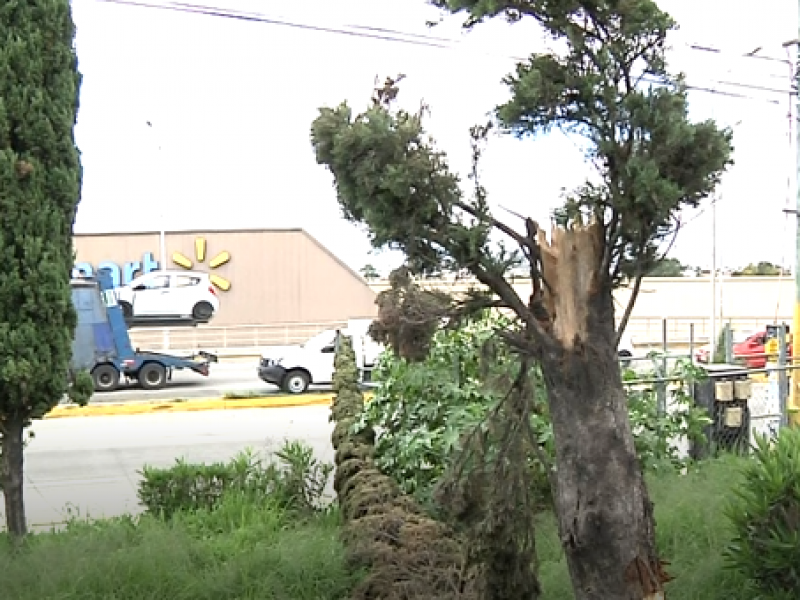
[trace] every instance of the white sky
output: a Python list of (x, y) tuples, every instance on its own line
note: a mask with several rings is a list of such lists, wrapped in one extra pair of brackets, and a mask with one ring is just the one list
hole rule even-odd
[[(366, 236), (341, 219), (328, 172), (315, 163), (308, 133), (318, 107), (348, 100), (358, 111), (367, 104), (376, 75), (407, 74), (400, 97), (412, 107), (423, 97), (434, 111), (427, 126), (451, 157), (451, 164), (465, 176), (469, 158), (468, 129), (506, 96), (499, 79), (513, 67), (512, 58), (543, 48), (542, 36), (529, 24), (508, 25), (498, 20), (465, 35), (456, 16), (431, 30), (424, 23), (439, 16), (424, 0), (312, 0), (279, 3), (262, 0), (193, 0), (209, 6), (260, 13), (264, 17), (351, 31), (353, 26), (366, 26), (446, 39), (441, 49), (282, 26), (103, 3), (97, 0), (73, 0), (80, 68), (84, 77), (77, 134), (84, 165), (84, 189), (76, 226), (78, 233), (157, 230), (161, 221), (167, 230), (272, 227), (303, 227), (355, 269), (370, 262), (385, 270), (393, 258), (370, 256)], [(764, 0), (759, 11), (729, 0), (664, 0), (658, 3), (682, 24), (673, 41), (673, 68), (686, 72), (690, 85), (750, 97), (745, 99), (697, 91), (691, 94), (693, 116), (736, 126), (736, 165), (726, 176), (717, 205), (717, 261), (732, 268), (758, 259), (793, 264), (795, 220), (781, 211), (795, 194), (788, 185), (796, 164), (788, 130), (789, 93), (765, 92), (724, 82), (789, 90), (788, 64), (740, 56), (760, 46), (764, 56), (787, 57), (781, 43), (797, 37), (797, 3), (791, 0)], [(493, 202), (546, 222), (563, 189), (579, 184), (588, 173), (575, 141), (558, 133), (536, 140), (493, 139), (484, 162), (484, 180)], [(690, 264), (709, 266), (713, 239), (709, 209), (690, 218), (671, 254)], [(720, 48), (717, 54), (689, 49), (689, 44)]]

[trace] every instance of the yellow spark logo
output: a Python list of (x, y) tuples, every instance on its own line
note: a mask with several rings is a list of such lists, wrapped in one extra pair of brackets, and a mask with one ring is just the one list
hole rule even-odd
[[(195, 239), (195, 256), (197, 263), (201, 263), (205, 262), (207, 245), (205, 238), (199, 237)], [(209, 266), (212, 270), (216, 269), (230, 261), (231, 257), (230, 253), (226, 251), (222, 251), (209, 260)], [(178, 251), (172, 254), (172, 259), (175, 264), (189, 270), (194, 269), (194, 261)], [(214, 286), (223, 291), (229, 291), (231, 287), (230, 281), (216, 274), (210, 274), (210, 280)]]

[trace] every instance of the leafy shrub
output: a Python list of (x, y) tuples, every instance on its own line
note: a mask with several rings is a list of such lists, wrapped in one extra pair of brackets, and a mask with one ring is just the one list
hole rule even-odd
[[(684, 438), (691, 443), (701, 443), (705, 437), (704, 428), (712, 422), (706, 410), (695, 403), (691, 393), (691, 381), (697, 381), (706, 376), (704, 371), (695, 367), (690, 360), (678, 360), (671, 371), (664, 373), (664, 379), (672, 380), (672, 386), (665, 383), (630, 385), (627, 389), (629, 416), (637, 454), (646, 471), (667, 467), (682, 469), (689, 458), (681, 457), (677, 441)], [(652, 381), (658, 379), (658, 373), (637, 373), (626, 369), (622, 377), (628, 384), (639, 380)], [(659, 407), (658, 386), (662, 386), (665, 404)], [(657, 360), (657, 355), (652, 355), (653, 360)]]
[[(497, 328), (505, 325), (505, 319), (495, 314), (472, 322), (457, 330), (440, 330), (434, 336), (430, 353), (426, 361), (413, 364), (388, 353), (382, 355), (373, 377), (379, 384), (372, 399), (365, 407), (355, 431), (372, 427), (378, 430), (375, 451), (376, 464), (399, 483), (403, 492), (413, 494), (420, 500), (428, 500), (433, 486), (460, 447), (463, 436), (482, 423), (491, 409), (506, 392), (517, 365), (515, 358), (502, 348), (491, 345)], [(551, 439), (549, 420), (535, 415), (534, 429), (544, 443)]]
[(193, 464), (177, 458), (175, 466), (167, 468), (145, 466), (141, 472), (142, 478), (138, 491), (139, 500), (147, 512), (168, 519), (178, 512), (216, 509), (225, 495), (238, 494), (251, 498), (264, 498), (283, 508), (305, 512), (313, 511), (318, 507), (333, 468), (331, 465), (318, 462), (311, 448), (299, 442), (287, 441), (274, 456), (276, 460), (265, 462), (250, 451), (244, 451), (227, 463)]
[(715, 346), (715, 351), (713, 356), (711, 362), (715, 364), (724, 364), (726, 361), (726, 352), (728, 333), (728, 328), (724, 326), (720, 329)]
[(743, 468), (744, 482), (734, 493), (734, 498), (726, 512), (735, 532), (735, 538), (725, 553), (730, 564), (750, 579), (764, 592), (777, 599), (797, 598), (800, 587), (800, 430), (784, 428), (773, 445), (767, 437), (758, 437), (752, 459)]
[[(375, 460), (380, 469), (394, 478), (405, 492), (425, 501), (462, 445), (465, 435), (484, 423), (488, 414), (507, 391), (518, 366), (518, 359), (499, 344), (493, 344), (497, 329), (509, 326), (503, 316), (489, 314), (457, 330), (440, 330), (434, 336), (429, 355), (424, 362), (410, 363), (389, 353), (383, 354), (374, 374), (378, 387), (362, 414), (357, 431), (370, 427), (376, 430)], [(685, 436), (692, 441), (702, 440), (704, 427), (710, 422), (705, 409), (695, 406), (686, 385), (673, 386), (669, 398), (670, 410), (665, 413), (659, 405), (656, 389), (651, 383), (629, 391), (630, 416), (638, 453), (645, 468), (650, 470), (664, 466), (682, 468), (688, 459), (681, 460), (675, 440)], [(554, 455), (552, 432), (543, 385), (540, 380), (534, 387), (537, 393), (532, 421), (533, 431), (542, 450), (552, 459)], [(688, 381), (703, 377), (703, 372), (693, 367), (689, 361), (680, 361), (666, 377)], [(547, 475), (540, 461), (532, 456), (531, 466), (536, 472), (536, 483), (546, 500), (548, 484)], [(658, 374), (626, 371), (625, 379), (653, 380)]]

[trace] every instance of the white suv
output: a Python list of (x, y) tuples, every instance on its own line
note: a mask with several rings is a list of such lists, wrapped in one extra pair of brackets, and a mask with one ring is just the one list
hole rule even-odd
[(219, 308), (219, 300), (207, 273), (192, 271), (154, 271), (133, 279), (128, 285), (117, 288), (118, 302), (126, 319), (143, 317), (152, 318), (156, 317), (169, 318), (190, 318), (198, 322), (209, 322)]

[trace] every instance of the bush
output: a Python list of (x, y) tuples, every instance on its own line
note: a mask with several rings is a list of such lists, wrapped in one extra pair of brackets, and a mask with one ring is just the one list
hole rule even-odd
[[(371, 428), (376, 431), (375, 462), (380, 469), (397, 481), (403, 491), (426, 503), (435, 485), (459, 453), (466, 435), (479, 426), (487, 427), (486, 418), (507, 393), (519, 364), (518, 358), (497, 342), (496, 330), (509, 326), (508, 320), (498, 315), (488, 315), (457, 330), (440, 330), (434, 336), (428, 358), (422, 362), (412, 363), (385, 352), (374, 375), (379, 387), (361, 415), (357, 430)], [(638, 455), (645, 469), (667, 468), (682, 469), (689, 459), (679, 456), (676, 440), (684, 437), (693, 442), (702, 442), (704, 428), (710, 421), (705, 410), (695, 405), (686, 385), (670, 391), (669, 399), (670, 411), (666, 413), (659, 407), (655, 386), (650, 384), (628, 389), (629, 411)], [(552, 459), (554, 455), (553, 435), (543, 383), (535, 370), (533, 388), (536, 394), (532, 416), (532, 430), (543, 452)], [(531, 465), (537, 497), (546, 504), (549, 496), (549, 483), (546, 472), (538, 456), (531, 456)], [(686, 361), (680, 361), (666, 377), (687, 381), (700, 379), (704, 373)], [(656, 373), (638, 373), (628, 370), (624, 374), (625, 380), (656, 378)]]
[[(518, 360), (503, 347), (495, 342), (497, 329), (508, 325), (507, 320), (497, 315), (490, 315), (455, 330), (440, 330), (434, 336), (428, 358), (423, 362), (409, 362), (386, 352), (381, 358), (374, 376), (379, 385), (372, 399), (365, 407), (355, 431), (375, 428), (378, 432), (375, 447), (375, 460), (378, 467), (396, 481), (404, 493), (412, 494), (421, 502), (428, 502), (434, 486), (461, 449), (464, 436), (485, 421), (488, 414), (506, 394), (518, 367)], [(541, 444), (549, 444), (552, 438), (550, 422), (540, 412), (546, 409), (542, 386), (538, 386), (537, 412), (533, 416), (533, 429)], [(534, 467), (540, 471), (542, 481), (547, 478), (538, 462)]]
[(710, 362), (716, 364), (722, 364), (726, 362), (726, 349), (729, 333), (729, 325), (725, 325), (720, 330), (717, 337), (714, 354)]
[[(631, 385), (626, 389), (633, 438), (638, 457), (646, 471), (665, 469), (683, 470), (689, 460), (688, 456), (681, 456), (677, 443), (681, 438), (695, 445), (705, 442), (704, 430), (711, 422), (707, 410), (697, 405), (691, 394), (691, 382), (707, 377), (704, 371), (696, 367), (688, 360), (678, 360), (672, 370), (664, 373), (666, 379), (677, 381), (677, 386), (666, 382), (661, 384)], [(625, 370), (622, 378), (629, 383), (639, 380), (658, 380), (658, 372), (641, 373)], [(659, 406), (658, 385), (661, 385), (665, 406)], [(651, 357), (654, 361), (659, 359), (654, 352)]]
[(742, 572), (762, 590), (775, 598), (797, 598), (800, 587), (800, 431), (793, 429), (783, 429), (773, 445), (766, 436), (758, 439), (753, 458), (743, 469), (744, 480), (742, 485), (734, 491), (735, 498), (726, 511), (735, 532), (735, 538), (725, 553), (731, 565)]
[(148, 513), (169, 519), (179, 512), (216, 509), (224, 496), (239, 495), (249, 498), (267, 499), (278, 507), (309, 513), (318, 508), (333, 468), (331, 464), (320, 464), (314, 457), (312, 449), (302, 443), (286, 441), (275, 455), (276, 460), (265, 462), (250, 451), (244, 451), (227, 463), (193, 464), (177, 458), (175, 465), (169, 468), (144, 467), (141, 472), (143, 478), (138, 489), (139, 500)]

